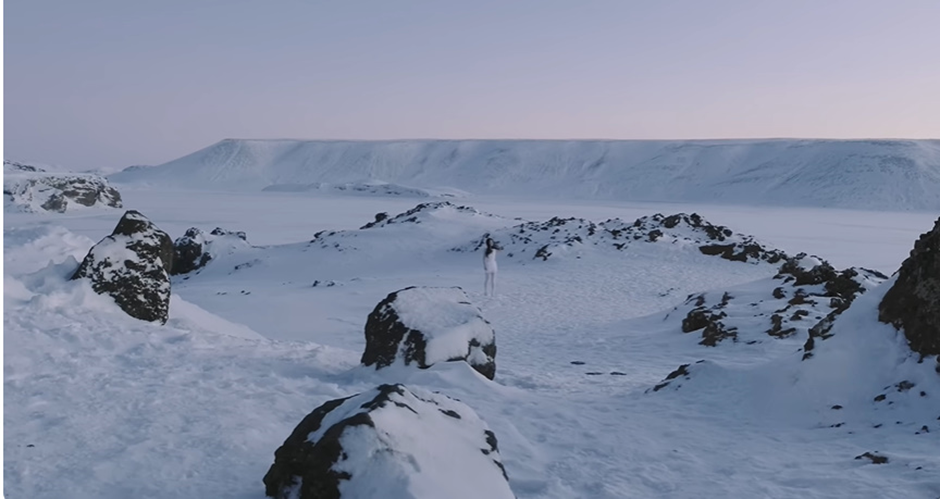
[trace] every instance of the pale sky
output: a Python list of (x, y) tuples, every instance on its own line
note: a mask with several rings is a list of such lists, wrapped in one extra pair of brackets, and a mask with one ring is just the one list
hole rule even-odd
[(4, 5), (4, 157), (85, 168), (159, 164), (228, 138), (374, 139), (422, 138), (655, 139), (798, 137), (815, 138), (940, 138), (940, 0), (729, 0), (593, 1), (563, 0), (333, 0), (156, 0), (5, 0)]

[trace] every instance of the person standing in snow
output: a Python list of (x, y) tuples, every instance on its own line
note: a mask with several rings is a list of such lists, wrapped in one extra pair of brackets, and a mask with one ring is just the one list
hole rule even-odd
[(496, 259), (496, 252), (503, 249), (491, 238), (487, 236), (486, 243), (486, 249), (484, 253), (483, 260), (485, 274), (484, 295), (495, 296), (495, 282), (496, 274), (498, 269)]

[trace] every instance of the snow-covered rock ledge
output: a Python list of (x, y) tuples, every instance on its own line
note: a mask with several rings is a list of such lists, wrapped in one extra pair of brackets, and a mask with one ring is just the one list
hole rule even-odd
[(45, 211), (62, 213), (76, 208), (89, 207), (122, 208), (121, 194), (107, 182), (106, 178), (88, 173), (57, 173), (47, 172), (41, 168), (4, 160), (4, 207), (6, 211), (35, 212)]

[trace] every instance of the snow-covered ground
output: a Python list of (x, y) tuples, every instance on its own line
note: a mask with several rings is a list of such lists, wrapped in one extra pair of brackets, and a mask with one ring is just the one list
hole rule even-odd
[[(876, 321), (875, 307), (886, 284), (860, 296), (809, 360), (802, 361), (803, 336), (776, 339), (755, 332), (756, 341), (702, 346), (698, 334), (682, 334), (679, 317), (667, 313), (698, 291), (741, 290), (740, 296), (758, 296), (778, 265), (736, 262), (705, 255), (683, 240), (635, 241), (618, 250), (606, 244), (575, 244), (545, 260), (501, 255), (496, 298), (483, 297), (482, 255), (467, 249), (483, 235), (531, 221), (576, 217), (596, 222), (692, 211), (786, 253), (816, 253), (839, 268), (862, 266), (893, 274), (919, 234), (931, 228), (937, 213), (571, 200), (539, 202), (506, 196), (467, 195), (446, 206), (419, 212), (414, 221), (363, 227), (381, 212), (394, 216), (428, 200), (350, 195), (334, 192), (235, 192), (120, 186), (126, 208), (138, 210), (176, 239), (189, 227), (245, 231), (249, 244), (229, 247), (197, 273), (173, 277), (170, 319), (165, 326), (136, 321), (81, 281), (66, 281), (90, 247), (113, 230), (121, 211), (4, 215), (4, 495), (35, 498), (216, 497), (263, 498), (263, 478), (276, 450), (305, 415), (324, 402), (396, 382), (446, 394), (470, 406), (496, 434), (511, 488), (518, 498), (697, 497), (936, 498), (940, 491), (940, 380), (929, 361), (919, 365), (895, 330)], [(367, 315), (388, 293), (412, 285), (462, 287), (497, 332), (496, 379), (490, 382), (463, 363), (438, 364), (425, 371), (396, 366), (377, 371), (359, 366)], [(885, 465), (854, 459), (867, 451), (889, 457)], [(682, 363), (689, 373), (654, 391)], [(911, 389), (896, 388), (902, 380), (915, 384)]]

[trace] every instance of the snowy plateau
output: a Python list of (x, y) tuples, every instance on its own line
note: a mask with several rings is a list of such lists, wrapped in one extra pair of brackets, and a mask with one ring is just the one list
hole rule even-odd
[[(940, 494), (940, 380), (936, 356), (914, 353), (903, 331), (879, 321), (879, 305), (920, 235), (932, 230), (940, 215), (940, 141), (449, 141), (327, 142), (227, 140), (163, 165), (133, 167), (106, 177), (121, 194), (122, 209), (27, 211), (4, 204), (4, 494), (6, 498), (265, 498), (266, 489), (297, 498), (314, 484), (290, 474), (295, 450), (327, 439), (336, 463), (325, 467), (342, 497), (429, 498), (939, 498)], [(192, 252), (191, 265), (147, 267), (170, 281), (167, 323), (136, 320), (84, 279), (71, 279), (91, 248), (111, 234), (126, 210), (133, 210)], [(425, 368), (397, 360), (380, 368), (362, 363), (369, 317), (392, 292), (418, 287), (396, 305), (402, 327), (430, 330)], [(449, 361), (462, 346), (442, 341), (496, 341), (493, 380), (461, 360)], [(501, 244), (495, 296), (484, 296), (483, 249), (486, 236)]]

